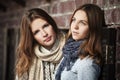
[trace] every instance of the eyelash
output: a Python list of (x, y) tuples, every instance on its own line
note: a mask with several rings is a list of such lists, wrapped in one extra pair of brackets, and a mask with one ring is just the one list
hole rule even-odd
[[(49, 26), (49, 24), (47, 23), (42, 27), (44, 28)], [(39, 31), (40, 30), (37, 30), (32, 34), (36, 35)]]
[(80, 23), (84, 25), (86, 25), (88, 24), (82, 21)]
[(42, 27), (44, 28), (49, 26), (49, 24), (47, 23)]
[[(85, 25), (87, 25), (87, 23), (83, 21), (81, 21), (78, 23)], [(71, 23), (77, 19), (73, 18), (72, 18)]]
[(37, 30), (32, 34), (36, 35), (39, 31), (40, 30)]

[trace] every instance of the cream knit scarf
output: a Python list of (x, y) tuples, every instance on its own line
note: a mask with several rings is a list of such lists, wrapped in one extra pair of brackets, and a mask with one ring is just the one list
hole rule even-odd
[(62, 49), (65, 42), (65, 35), (61, 34), (63, 35), (59, 35), (62, 36), (58, 38), (61, 38), (58, 40), (60, 40), (59, 44), (55, 50), (50, 54), (46, 53), (45, 54), (40, 52), (39, 50), (39, 46), (37, 45), (35, 48), (35, 53), (37, 56), (34, 60), (34, 62), (29, 71), (29, 76), (28, 77), (29, 79), (27, 80), (44, 80), (43, 66), (43, 62), (41, 61), (47, 61), (58, 64), (60, 61), (62, 57)]

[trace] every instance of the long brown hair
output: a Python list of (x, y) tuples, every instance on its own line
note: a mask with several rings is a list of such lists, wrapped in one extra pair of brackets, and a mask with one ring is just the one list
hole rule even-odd
[(20, 28), (20, 41), (17, 49), (18, 57), (17, 55), (16, 70), (16, 74), (19, 76), (23, 76), (21, 75), (25, 72), (27, 72), (31, 65), (33, 61), (33, 59), (35, 56), (34, 51), (34, 47), (36, 43), (37, 45), (37, 41), (34, 39), (31, 29), (31, 25), (32, 21), (38, 18), (40, 18), (47, 21), (51, 26), (52, 24), (53, 30), (54, 30), (56, 34), (58, 34), (58, 30), (57, 26), (55, 22), (50, 15), (46, 14), (48, 13), (43, 10), (39, 8), (34, 8), (29, 10), (28, 10), (23, 17), (22, 20)]
[[(85, 12), (87, 16), (88, 19), (89, 33), (88, 37), (82, 46), (80, 46), (80, 50), (83, 49), (83, 51), (82, 51), (83, 53), (80, 53), (80, 57), (84, 58), (84, 57), (88, 56), (88, 55), (96, 60), (96, 63), (101, 64), (102, 60), (101, 62), (102, 58), (102, 50), (101, 43), (102, 35), (101, 37), (102, 27), (105, 27), (106, 26), (104, 17), (104, 13), (103, 9), (102, 11), (100, 7), (94, 4), (86, 4), (81, 6), (77, 9), (76, 9), (72, 16), (70, 24), (71, 26), (72, 19), (75, 13), (79, 10), (81, 10)], [(71, 30), (69, 30), (67, 38), (69, 38), (71, 35)]]

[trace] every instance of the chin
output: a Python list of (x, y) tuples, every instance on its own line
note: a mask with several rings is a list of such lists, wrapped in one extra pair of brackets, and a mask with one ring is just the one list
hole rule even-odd
[(49, 46), (52, 46), (54, 43), (54, 41), (50, 41), (52, 42), (48, 43)]
[(74, 37), (73, 38), (74, 40), (78, 40), (78, 38)]

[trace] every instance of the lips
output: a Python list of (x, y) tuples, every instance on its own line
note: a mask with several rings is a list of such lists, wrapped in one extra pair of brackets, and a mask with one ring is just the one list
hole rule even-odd
[(77, 32), (73, 31), (72, 34), (75, 35), (80, 34)]
[(43, 41), (48, 42), (51, 40), (51, 36), (49, 37), (48, 37)]

